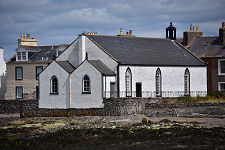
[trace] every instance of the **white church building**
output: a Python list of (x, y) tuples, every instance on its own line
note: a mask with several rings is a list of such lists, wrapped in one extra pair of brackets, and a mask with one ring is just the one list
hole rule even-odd
[(4, 48), (0, 46), (0, 100), (4, 100), (5, 97), (4, 96), (6, 89), (5, 77), (6, 71), (6, 64), (4, 60)]
[(174, 40), (169, 39), (157, 38), (135, 37), (131, 32), (125, 35), (111, 36), (107, 36), (83, 33), (67, 48), (47, 67), (43, 70), (39, 76), (39, 85), (40, 89), (39, 108), (99, 108), (103, 107), (103, 99), (113, 97), (168, 97), (193, 96), (205, 96), (207, 93), (207, 71), (206, 64)]

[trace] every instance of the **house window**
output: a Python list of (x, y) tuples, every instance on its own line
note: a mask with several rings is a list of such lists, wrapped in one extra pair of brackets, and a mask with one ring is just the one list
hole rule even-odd
[(221, 75), (225, 75), (225, 59), (219, 59), (218, 62), (218, 74)]
[(39, 78), (40, 71), (41, 73), (43, 69), (43, 66), (36, 66), (36, 80), (40, 79)]
[(21, 52), (17, 52), (17, 60), (21, 60)]
[(156, 73), (156, 96), (159, 97), (161, 96), (162, 90), (161, 92), (162, 89), (161, 84), (162, 86), (161, 79), (161, 72), (160, 68), (157, 68)]
[(23, 87), (21, 86), (16, 86), (16, 99), (22, 99), (23, 97)]
[(53, 76), (51, 79), (51, 94), (58, 94), (58, 80), (56, 76)]
[(27, 52), (17, 52), (17, 61), (26, 61), (27, 59)]
[(22, 60), (26, 60), (26, 52), (22, 52)]
[(225, 82), (219, 82), (218, 85), (218, 90), (222, 92), (225, 92)]
[(23, 80), (23, 68), (21, 67), (15, 67), (15, 79), (18, 80)]
[(86, 94), (90, 94), (91, 91), (90, 86), (90, 79), (88, 75), (85, 75), (83, 78), (83, 93)]
[(131, 69), (129, 68), (127, 68), (125, 76), (126, 91), (126, 96), (128, 97), (132, 96), (132, 78)]
[(190, 73), (188, 68), (186, 68), (184, 76), (184, 95), (188, 96), (189, 94), (190, 96)]

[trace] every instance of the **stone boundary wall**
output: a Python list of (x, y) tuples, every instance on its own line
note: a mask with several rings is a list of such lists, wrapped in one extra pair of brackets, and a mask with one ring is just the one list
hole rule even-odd
[(114, 116), (125, 115), (140, 114), (144, 114), (150, 117), (165, 116), (201, 116), (214, 115), (225, 116), (225, 103), (163, 103), (163, 99), (136, 98), (116, 98), (112, 99), (104, 99), (103, 104), (104, 102), (104, 108), (82, 109), (77, 109), (73, 108), (69, 109), (48, 109), (38, 108), (38, 100), (0, 100), (0, 114), (13, 113), (20, 113), (20, 117), (57, 117), (80, 116), (109, 115)]

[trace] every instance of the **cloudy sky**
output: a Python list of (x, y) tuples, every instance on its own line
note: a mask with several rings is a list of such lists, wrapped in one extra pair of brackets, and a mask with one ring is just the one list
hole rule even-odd
[(194, 25), (198, 24), (204, 36), (214, 36), (218, 35), (218, 30), (221, 26), (221, 22), (225, 20), (225, 0), (64, 0), (66, 1), (58, 0), (0, 0), (0, 46), (4, 47), (5, 51), (5, 60), (9, 59), (14, 53), (17, 46), (17, 40), (22, 33), (29, 33), (33, 37), (38, 40), (38, 45), (52, 45), (66, 43), (71, 43), (78, 35), (84, 31), (97, 32), (104, 35), (115, 35), (119, 33), (120, 27), (123, 27), (124, 31), (133, 30), (134, 35), (148, 37), (165, 37), (165, 29), (169, 24), (172, 21), (177, 30), (178, 37), (182, 37), (183, 31), (188, 30), (191, 23)]

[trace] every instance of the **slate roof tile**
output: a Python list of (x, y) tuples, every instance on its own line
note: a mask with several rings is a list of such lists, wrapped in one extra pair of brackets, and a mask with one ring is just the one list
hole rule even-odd
[(110, 54), (116, 59), (123, 65), (141, 65), (164, 66), (205, 66), (205, 64), (204, 63), (194, 56), (184, 48), (173, 41), (168, 39), (153, 38), (131, 37), (108, 36), (98, 35), (85, 35), (95, 42)]

